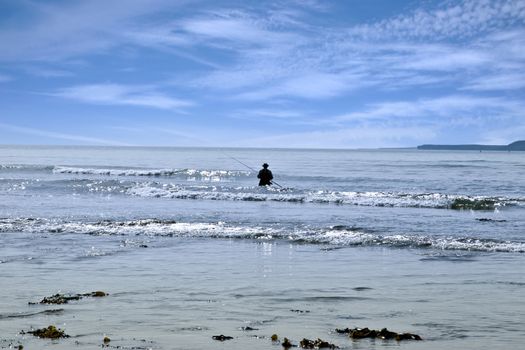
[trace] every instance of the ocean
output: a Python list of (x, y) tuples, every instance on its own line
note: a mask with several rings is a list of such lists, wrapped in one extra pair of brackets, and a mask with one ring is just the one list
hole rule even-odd
[[(130, 349), (279, 349), (284, 336), (297, 345), (304, 338), (325, 340), (344, 349), (418, 348), (507, 349), (519, 347), (525, 340), (525, 176), (525, 152), (427, 151), (411, 149), (354, 150), (39, 146), (0, 146), (0, 349), (22, 345), (28, 349), (91, 349), (102, 346), (104, 337), (110, 337), (109, 348)], [(351, 339), (335, 330), (358, 327), (419, 334), (424, 340)], [(102, 298), (86, 298), (60, 305), (30, 304), (57, 293), (88, 293), (99, 289), (109, 294)], [(40, 339), (26, 332), (51, 325), (61, 328), (71, 337), (57, 340)], [(263, 162), (269, 163), (276, 184), (259, 188), (256, 176)], [(223, 334), (234, 338), (221, 342), (211, 337)], [(280, 342), (271, 341), (272, 334), (278, 334)]]

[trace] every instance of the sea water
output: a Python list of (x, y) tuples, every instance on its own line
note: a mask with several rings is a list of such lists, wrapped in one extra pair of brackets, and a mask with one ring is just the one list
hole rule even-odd
[[(514, 348), (525, 342), (525, 306), (523, 302), (525, 287), (525, 154), (521, 152), (456, 152), (414, 150), (316, 150), (260, 149), (0, 146), (0, 349), (21, 344), (27, 348), (90, 349), (100, 346), (105, 335), (111, 338), (110, 347), (126, 349), (281, 349), (281, 344), (270, 340), (272, 333), (298, 344), (302, 338), (321, 338), (348, 349), (377, 349), (389, 347), (440, 349), (447, 348), (481, 349)], [(351, 340), (334, 329), (364, 327), (419, 334), (425, 341)], [(109, 293), (106, 298), (87, 298), (64, 305), (28, 305), (56, 293), (84, 293), (97, 290)], [(72, 337), (51, 342), (22, 332), (54, 324)], [(264, 162), (269, 163), (276, 183), (271, 187), (257, 187), (256, 173)], [(211, 338), (221, 334), (234, 337), (222, 343)]]

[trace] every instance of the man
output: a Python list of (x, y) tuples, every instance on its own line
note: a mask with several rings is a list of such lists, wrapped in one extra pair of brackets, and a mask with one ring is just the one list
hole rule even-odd
[(271, 180), (273, 179), (273, 175), (271, 171), (268, 168), (269, 165), (266, 163), (263, 164), (263, 169), (260, 170), (257, 176), (260, 180), (259, 182), (259, 186), (263, 186), (270, 185), (272, 184)]

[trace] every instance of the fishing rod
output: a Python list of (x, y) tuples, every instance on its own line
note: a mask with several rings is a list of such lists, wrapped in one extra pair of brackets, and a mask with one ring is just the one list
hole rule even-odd
[[(238, 162), (246, 167), (251, 170), (255, 172), (257, 172), (258, 171), (249, 166), (243, 162), (236, 158), (223, 152), (225, 155), (234, 160)], [(285, 188), (276, 182), (272, 180), (271, 183), (276, 185), (280, 187), (282, 189), (284, 189)]]

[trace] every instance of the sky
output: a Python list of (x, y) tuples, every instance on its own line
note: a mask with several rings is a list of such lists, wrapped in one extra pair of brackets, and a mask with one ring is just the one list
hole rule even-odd
[(269, 1), (101, 0), (0, 0), (0, 144), (245, 147), (344, 148), (412, 147), (424, 143), (445, 144), (471, 143), (504, 144), (525, 138), (525, 0), (406, 1), (400, 0), (307, 0)]

